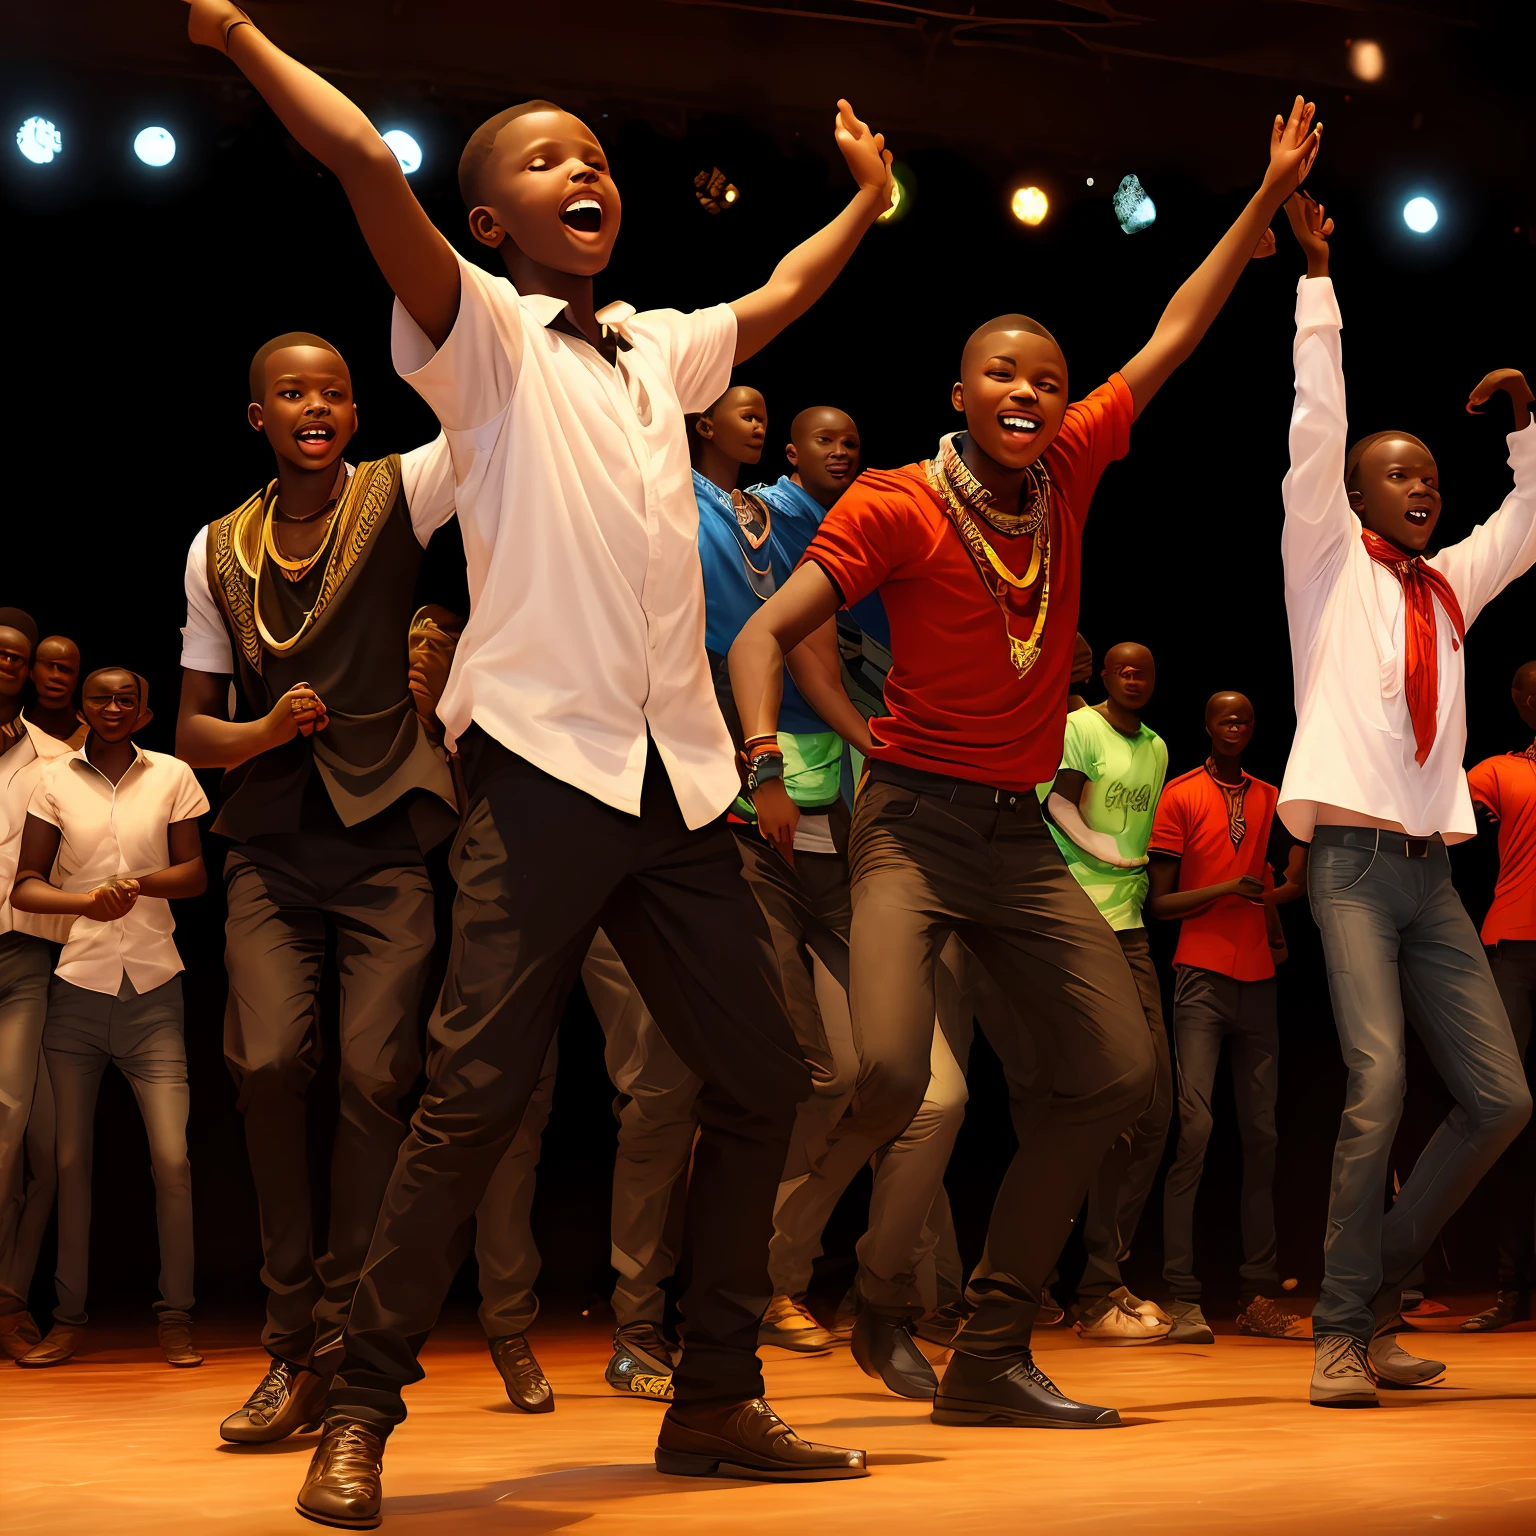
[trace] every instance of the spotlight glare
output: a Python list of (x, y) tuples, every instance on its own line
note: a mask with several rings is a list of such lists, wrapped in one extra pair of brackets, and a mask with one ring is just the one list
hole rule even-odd
[(1348, 58), (1349, 67), (1354, 76), (1364, 82), (1374, 82), (1382, 78), (1385, 71), (1385, 60), (1383, 50), (1377, 42), (1367, 39), (1357, 39), (1350, 44)]
[(1136, 174), (1128, 174), (1122, 180), (1113, 197), (1113, 209), (1124, 233), (1131, 235), (1145, 230), (1155, 222), (1157, 215), (1155, 203), (1146, 193)]
[(1409, 200), (1404, 206), (1402, 213), (1405, 224), (1413, 232), (1420, 235), (1429, 233), (1438, 224), (1438, 211), (1434, 203), (1427, 197), (1418, 196)]
[(901, 215), (906, 194), (900, 177), (893, 174), (891, 192), (892, 198), (890, 206), (883, 212), (877, 216), (876, 222), (884, 224), (895, 222)]
[(1089, 175), (1086, 179), (1086, 185), (1091, 188), (1095, 183), (1095, 178)]
[(1011, 210), (1016, 219), (1029, 226), (1037, 226), (1046, 218), (1049, 208), (1048, 199), (1044, 191), (1035, 186), (1025, 186), (1016, 190), (1011, 200)]
[(33, 116), (26, 119), (17, 129), (15, 140), (18, 150), (30, 162), (37, 165), (46, 165), (62, 152), (62, 133), (55, 124), (40, 116)]
[(395, 155), (404, 174), (408, 176), (417, 171), (422, 163), (422, 151), (420, 145), (411, 134), (401, 129), (391, 129), (381, 135), (385, 143)]
[(170, 164), (175, 155), (176, 147), (173, 135), (164, 127), (153, 126), (142, 129), (135, 137), (133, 146), (136, 157), (147, 166), (154, 168), (162, 168)]

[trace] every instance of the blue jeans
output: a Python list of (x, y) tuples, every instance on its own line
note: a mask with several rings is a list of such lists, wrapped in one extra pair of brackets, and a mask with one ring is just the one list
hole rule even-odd
[[(1313, 1316), (1314, 1334), (1345, 1334), (1367, 1342), (1373, 1330), (1373, 1299), (1386, 1288), (1399, 1287), (1448, 1219), (1530, 1117), (1531, 1100), (1505, 1011), (1476, 931), (1453, 887), (1446, 848), (1437, 838), (1417, 845), (1423, 856), (1410, 856), (1402, 835), (1352, 827), (1318, 827), (1313, 841), (1308, 874), (1312, 912), (1322, 934), (1335, 1020), (1349, 1077), (1333, 1167), (1322, 1292)], [(1405, 1093), (1404, 1005), (1456, 1104), (1429, 1142), (1390, 1209), (1383, 1212), (1388, 1161)]]

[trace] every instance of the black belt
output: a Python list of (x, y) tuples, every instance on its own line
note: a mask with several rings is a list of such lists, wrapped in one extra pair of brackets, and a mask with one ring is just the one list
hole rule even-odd
[(1042, 819), (1037, 794), (1032, 790), (1004, 789), (935, 774), (882, 760), (869, 759), (870, 780), (887, 783), (957, 805), (989, 808), (1017, 813), (1037, 822)]
[(1433, 850), (1444, 847), (1443, 838), (1438, 833), (1428, 837), (1413, 837), (1402, 833), (1370, 827), (1346, 826), (1324, 824), (1315, 827), (1312, 841), (1316, 843), (1360, 848), (1412, 859), (1427, 859)]

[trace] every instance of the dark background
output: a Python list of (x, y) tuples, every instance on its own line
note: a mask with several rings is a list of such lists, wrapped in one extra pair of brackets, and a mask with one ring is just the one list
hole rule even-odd
[[(1328, 126), (1311, 187), (1339, 221), (1333, 266), (1344, 311), (1352, 436), (1393, 425), (1421, 435), (1437, 452), (1445, 489), (1441, 541), (1460, 539), (1508, 490), (1502, 419), (1465, 415), (1466, 392), (1492, 367), (1536, 369), (1530, 95), (1525, 7), (1489, 3), (1371, 9), (1292, 4), (1140, 4), (1133, 19), (1100, 4), (998, 4), (988, 18), (845, 0), (782, 16), (750, 5), (600, 4), (531, 16), (517, 7), (340, 2), (252, 8), (278, 42), (330, 72), (383, 127), (408, 127), (426, 151), (413, 185), (443, 229), (469, 252), (452, 166), (470, 128), (506, 102), (546, 94), (583, 112), (607, 145), (625, 202), (624, 230), (597, 297), (687, 308), (733, 298), (762, 280), (782, 253), (836, 211), (851, 189), (830, 137), (839, 92), (888, 135), (914, 194), (907, 218), (873, 231), (825, 301), (737, 375), (765, 391), (775, 444), (804, 405), (835, 402), (857, 417), (871, 465), (911, 462), (955, 425), (946, 400), (962, 338), (994, 312), (1031, 312), (1061, 339), (1081, 394), (1141, 346), (1167, 299), (1259, 184), (1270, 117), (1305, 90)], [(244, 417), (248, 356), (272, 333), (305, 328), (329, 337), (350, 359), (363, 420), (354, 458), (414, 447), (435, 430), (429, 412), (389, 367), (387, 294), (333, 180), (298, 149), (225, 61), (185, 44), (182, 7), (166, 4), (87, 4), (15, 18), (0, 87), (5, 126), (39, 111), (64, 128), (65, 156), (40, 169), (1, 143), (9, 488), (0, 549), (0, 600), (81, 641), (88, 666), (123, 661), (149, 676), (158, 713), (144, 744), (172, 748), (185, 551), (196, 529), (249, 496), (271, 469)], [(1082, 628), (1097, 650), (1134, 638), (1155, 650), (1160, 683), (1147, 720), (1168, 739), (1171, 775), (1203, 759), (1202, 705), (1215, 688), (1242, 688), (1259, 712), (1251, 769), (1278, 783), (1294, 720), (1278, 543), (1289, 406), (1293, 292), (1302, 263), (1281, 217), (1278, 256), (1251, 268), (1203, 346), (1143, 417), (1129, 458), (1105, 475), (1087, 530)], [(221, 1056), (222, 908), (213, 894), (177, 911), (187, 987), (200, 1298), (257, 1316), (258, 1225), (240, 1126)], [(562, 1034), (562, 1070), (534, 1215), (550, 1305), (587, 1307), (606, 1294), (613, 1119), (596, 1024), (578, 990)], [(1281, 1270), (1316, 1293), (1332, 1143), (1344, 1086), (1315, 933), (1303, 903), (1284, 909), (1292, 956), (1282, 975)], [(114, 1074), (105, 1083), (98, 1125), (93, 1280), (97, 1308), (142, 1312), (154, 1295), (155, 1245), (147, 1156), (130, 1093)], [(1514, 668), (1535, 654), (1528, 586), (1505, 595), (1481, 617), (1468, 643), (1469, 761), (1525, 744), (1506, 691)], [(973, 1059), (971, 1111), (948, 1177), (966, 1258), (974, 1258), (1011, 1140), (997, 1065), (983, 1043)], [(1201, 1200), (1200, 1267), (1217, 1302), (1235, 1286), (1238, 1149), (1225, 1082)], [(1480, 1193), (1448, 1229), (1431, 1275), (1441, 1289), (1474, 1289), (1492, 1277), (1487, 1197)], [(1441, 1087), (1417, 1050), (1397, 1163), (1402, 1174), (1443, 1110)], [(821, 1291), (840, 1293), (864, 1214), (857, 1186), (830, 1228)], [(433, 541), (422, 597), (463, 604), (462, 552), (451, 527)], [(1108, 203), (1124, 173), (1139, 174), (1160, 212), (1154, 228), (1127, 239)], [(1492, 889), (1492, 840), (1456, 851), (1457, 883), (1478, 918)], [(1160, 1211), (1155, 1193), (1131, 1269), (1132, 1286), (1159, 1293)], [(692, 176), (715, 165), (742, 188), (738, 206), (713, 219), (693, 199)], [(166, 172), (139, 167), (128, 145), (148, 122), (172, 128), (179, 154)], [(1368, 87), (1348, 75), (1346, 39), (1379, 38), (1388, 73)], [(1049, 191), (1049, 220), (1028, 231), (1007, 216), (1009, 194), (1024, 181)], [(1430, 238), (1409, 236), (1399, 209), (1417, 191), (1437, 200), (1442, 222)], [(323, 1148), (334, 1095), (324, 1072), (314, 1094), (316, 1143)], [(1174, 934), (1153, 929), (1165, 976)], [(47, 1307), (50, 1242), (34, 1298)]]

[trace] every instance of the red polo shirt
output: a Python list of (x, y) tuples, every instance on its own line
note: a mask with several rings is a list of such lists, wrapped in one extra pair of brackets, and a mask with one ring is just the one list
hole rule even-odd
[[(1127, 452), (1135, 406), (1128, 385), (1117, 373), (1088, 397), (1069, 406), (1059, 433), (1042, 457), (1052, 479), (1049, 604), (1039, 660), (1022, 680), (1013, 665), (1003, 615), (920, 465), (864, 473), (831, 509), (803, 557), (823, 567), (850, 606), (878, 589), (889, 620), (893, 663), (885, 688), (886, 714), (870, 721), (877, 759), (1020, 792), (1053, 778), (1060, 761), (1079, 604), (1082, 530), (1093, 491), (1106, 466)], [(1027, 570), (1034, 545), (1029, 536), (1006, 537), (983, 525), (985, 538), (1015, 575)], [(1025, 639), (1034, 627), (1041, 583), (1035, 584), (1024, 612), (1009, 618), (1013, 634)]]
[[(1232, 844), (1227, 796), (1203, 766), (1168, 782), (1159, 803), (1150, 842), (1150, 851), (1180, 858), (1178, 891), (1195, 890), (1249, 874), (1261, 880), (1266, 890), (1273, 888), (1273, 874), (1265, 858), (1279, 792), (1274, 785), (1245, 775), (1248, 785), (1243, 807), (1244, 835), (1239, 845)], [(1214, 971), (1241, 981), (1265, 980), (1275, 974), (1263, 905), (1238, 896), (1226, 896), (1200, 912), (1183, 919), (1173, 963)]]
[(1487, 807), (1498, 820), (1499, 873), (1493, 901), (1480, 933), (1484, 944), (1491, 946), (1502, 940), (1536, 940), (1536, 763), (1522, 752), (1486, 759), (1467, 772), (1468, 785), (1473, 798)]

